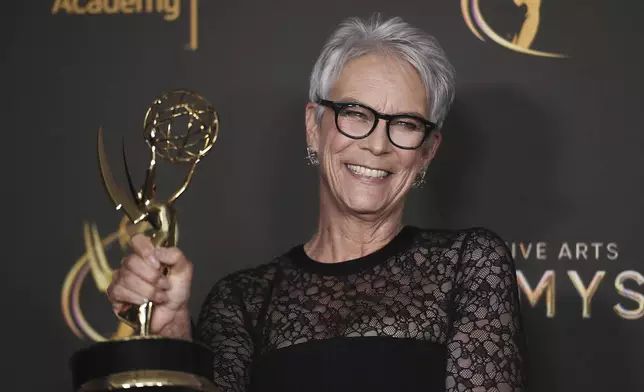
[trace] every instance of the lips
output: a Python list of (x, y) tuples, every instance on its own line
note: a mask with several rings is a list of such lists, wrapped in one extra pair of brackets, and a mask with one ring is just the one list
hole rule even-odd
[(378, 179), (380, 178), (384, 178), (392, 174), (392, 173), (382, 169), (371, 168), (364, 166), (352, 164), (346, 164), (346, 167), (352, 172), (357, 175), (370, 178), (374, 178)]

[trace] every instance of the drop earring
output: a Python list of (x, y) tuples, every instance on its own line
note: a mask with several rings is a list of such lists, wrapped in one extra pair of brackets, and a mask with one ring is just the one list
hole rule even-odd
[(309, 165), (314, 166), (320, 165), (319, 164), (319, 159), (316, 151), (315, 151), (309, 146), (307, 146), (307, 158), (309, 162)]
[(412, 184), (412, 188), (422, 188), (425, 183), (426, 167), (423, 167), (419, 172), (415, 180)]

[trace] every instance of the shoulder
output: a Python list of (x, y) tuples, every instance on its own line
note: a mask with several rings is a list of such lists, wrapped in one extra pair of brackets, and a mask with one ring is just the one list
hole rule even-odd
[(467, 234), (463, 243), (462, 250), (462, 256), (463, 262), (470, 262), (475, 261), (479, 263), (483, 261), (495, 261), (498, 263), (513, 263), (511, 253), (504, 239), (494, 231), (488, 228), (482, 227), (474, 227), (466, 230)]
[(227, 274), (215, 281), (210, 290), (208, 297), (235, 297), (239, 299), (251, 297), (254, 294), (259, 294), (269, 288), (277, 273), (283, 263), (282, 256), (275, 258), (268, 262), (252, 267), (238, 270)]
[(414, 237), (414, 244), (418, 246), (431, 247), (441, 247), (455, 249), (464, 252), (468, 250), (488, 248), (495, 248), (504, 247), (505, 249), (498, 249), (498, 251), (503, 252), (507, 251), (507, 247), (504, 240), (497, 233), (490, 229), (485, 227), (474, 227), (451, 229), (429, 228), (422, 228), (414, 227), (415, 234)]
[(487, 227), (466, 227), (468, 228), (450, 229), (416, 228), (415, 245), (422, 248), (426, 248), (429, 254), (441, 253), (455, 265), (457, 270), (472, 273), (472, 269), (490, 268), (494, 266), (497, 271), (499, 267), (505, 270), (514, 270), (514, 262), (510, 251), (505, 241), (498, 233)]
[(478, 250), (482, 251), (492, 249), (506, 256), (509, 255), (509, 250), (504, 239), (494, 231), (485, 227), (467, 227), (469, 228), (453, 229), (419, 228), (415, 228), (415, 244), (428, 247), (436, 246), (440, 246), (458, 249), (462, 252), (470, 252)]
[(204, 325), (208, 325), (214, 317), (222, 322), (243, 323), (248, 330), (252, 329), (253, 325), (257, 322), (257, 318), (271, 288), (271, 284), (275, 277), (280, 265), (280, 258), (276, 258), (271, 261), (251, 268), (241, 269), (223, 276), (212, 284), (201, 305), (197, 326), (206, 334), (210, 333), (210, 327), (201, 328)]
[(206, 294), (202, 302), (199, 320), (200, 324), (213, 314), (225, 312), (228, 317), (237, 317), (245, 323), (251, 322), (256, 319), (271, 287), (281, 261), (277, 258), (269, 262), (251, 268), (241, 269), (225, 275), (214, 282)]
[(416, 245), (428, 247), (442, 246), (445, 247), (455, 247), (459, 248), (468, 234), (469, 229), (453, 229), (431, 228), (425, 228), (413, 227), (414, 233), (414, 241)]
[(485, 227), (473, 227), (464, 231), (465, 235), (459, 257), (456, 278), (457, 282), (464, 284), (473, 284), (478, 287), (512, 287), (516, 278), (516, 271), (511, 252), (505, 241), (497, 232)]

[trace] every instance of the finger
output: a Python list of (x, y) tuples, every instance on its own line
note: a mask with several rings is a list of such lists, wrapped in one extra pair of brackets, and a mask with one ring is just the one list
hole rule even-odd
[(122, 264), (124, 269), (133, 273), (145, 281), (151, 284), (155, 285), (159, 279), (162, 275), (161, 270), (153, 266), (148, 262), (144, 260), (136, 254), (133, 254), (128, 256), (124, 259)]
[[(149, 283), (134, 273), (125, 269), (121, 271), (118, 283), (117, 282), (116, 287), (121, 286), (129, 290), (134, 292), (140, 296), (144, 299), (152, 299), (157, 289), (154, 284)], [(143, 303), (144, 301), (137, 303)]]
[[(131, 291), (129, 293), (132, 300), (128, 301), (120, 302), (113, 302), (112, 307), (114, 312), (117, 316), (122, 311), (124, 307), (129, 306), (138, 306), (149, 301), (147, 299), (143, 299), (139, 301), (135, 301), (134, 298), (138, 298), (137, 294)], [(158, 291), (154, 296), (153, 301), (156, 304), (163, 304), (169, 300), (168, 294), (162, 291)], [(123, 288), (123, 290), (128, 290), (127, 288)]]
[(168, 278), (162, 276), (157, 282), (156, 287), (161, 290), (170, 290), (172, 286)]
[(134, 252), (144, 259), (157, 268), (161, 265), (155, 255), (155, 248), (150, 238), (140, 232), (132, 237), (131, 242), (132, 248)]
[(159, 261), (165, 264), (170, 265), (175, 265), (179, 264), (185, 260), (185, 256), (179, 248), (175, 247), (162, 247), (155, 249), (155, 255)]
[[(149, 301), (149, 299), (126, 287), (121, 285), (115, 285), (108, 291), (108, 297), (112, 305), (114, 311), (117, 315), (122, 310), (124, 306), (128, 306), (132, 305), (136, 306), (141, 305)], [(163, 290), (157, 290), (152, 297), (152, 301), (156, 304), (161, 304), (166, 303), (169, 299), (167, 292)]]
[(112, 273), (111, 281), (106, 290), (105, 293), (108, 298), (109, 301), (113, 303), (118, 302), (112, 297), (112, 293), (114, 289), (114, 287), (118, 282), (119, 277), (120, 269), (114, 269)]
[(179, 248), (175, 247), (163, 247), (155, 249), (155, 255), (158, 260), (165, 265), (172, 266), (174, 271), (181, 271), (189, 267), (190, 263), (183, 253)]
[(153, 299), (154, 303), (157, 304), (162, 304), (168, 301), (169, 298), (166, 292), (164, 291), (157, 291), (154, 296)]
[(109, 287), (107, 291), (108, 297), (112, 303), (115, 309), (120, 308), (125, 304), (129, 304), (140, 305), (147, 302), (147, 298), (135, 291), (121, 284), (114, 284)]

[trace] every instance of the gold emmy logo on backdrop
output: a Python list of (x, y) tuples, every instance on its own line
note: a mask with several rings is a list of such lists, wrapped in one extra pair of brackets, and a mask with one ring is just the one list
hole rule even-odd
[[(558, 293), (562, 288), (566, 303), (571, 304), (571, 291), (562, 285), (570, 285), (578, 295), (576, 299), (579, 309), (580, 319), (592, 320), (593, 306), (605, 307), (607, 303), (605, 295), (599, 291), (600, 285), (604, 291), (611, 280), (616, 293), (623, 298), (612, 304), (612, 309), (619, 318), (626, 320), (638, 320), (644, 318), (644, 294), (633, 287), (644, 285), (644, 274), (631, 269), (616, 271), (622, 251), (617, 242), (601, 240), (580, 241), (576, 240), (551, 243), (546, 241), (510, 242), (506, 243), (514, 260), (519, 266), (526, 261), (538, 261), (538, 266), (552, 266), (545, 270), (534, 287), (535, 279), (539, 275), (533, 270), (526, 274), (518, 267), (516, 271), (520, 297), (526, 300), (528, 306), (535, 308), (541, 302), (547, 318), (554, 318), (557, 312)], [(608, 260), (610, 272), (604, 269), (595, 270)], [(599, 303), (593, 302), (597, 294), (600, 299)], [(574, 265), (579, 261), (579, 271)]]
[[(187, 188), (193, 177), (198, 163), (212, 148), (219, 135), (219, 115), (206, 99), (194, 92), (178, 89), (163, 94), (148, 108), (143, 125), (143, 136), (150, 150), (150, 156), (143, 185), (138, 189), (134, 186), (128, 165), (124, 141), (122, 154), (129, 191), (129, 195), (117, 185), (109, 165), (103, 141), (103, 132), (99, 127), (97, 140), (99, 169), (104, 187), (117, 210), (122, 210), (125, 215), (118, 230), (102, 240), (95, 226), (86, 223), (84, 229), (85, 253), (77, 262), (68, 275), (63, 288), (63, 312), (70, 327), (79, 336), (85, 335), (96, 341), (93, 345), (75, 353), (70, 361), (74, 390), (80, 392), (160, 387), (178, 387), (192, 390), (214, 392), (219, 390), (211, 383), (213, 354), (210, 348), (198, 342), (155, 336), (149, 331), (155, 304), (151, 301), (141, 304), (130, 304), (117, 314), (121, 322), (115, 334), (108, 339), (96, 332), (85, 320), (78, 304), (80, 287), (86, 276), (91, 272), (99, 290), (104, 292), (110, 283), (112, 272), (105, 249), (118, 241), (123, 251), (131, 235), (138, 232), (147, 232), (156, 247), (171, 247), (177, 245), (179, 231), (174, 204)], [(160, 200), (157, 194), (156, 172), (159, 161), (186, 166), (187, 172), (181, 185), (165, 200)], [(164, 275), (171, 274), (171, 269), (165, 266), (162, 270)]]
[[(114, 15), (118, 14), (127, 15), (135, 15), (157, 13), (162, 14), (166, 21), (172, 22), (178, 19), (181, 15), (181, 0), (89, 0), (85, 1), (79, 0), (55, 0), (50, 12), (54, 15), (64, 12), (70, 15)], [(190, 0), (190, 5), (189, 16), (190, 20), (189, 31), (189, 41), (187, 48), (194, 51), (198, 49), (198, 0)]]
[(541, 19), (540, 14), (541, 4), (542, 0), (512, 0), (517, 7), (526, 7), (525, 19), (519, 32), (514, 34), (510, 40), (504, 38), (492, 29), (483, 16), (480, 9), (479, 0), (461, 0), (461, 10), (466, 24), (473, 34), (482, 41), (485, 41), (483, 34), (496, 43), (510, 50), (529, 55), (553, 58), (565, 58), (569, 57), (568, 55), (537, 50), (532, 48), (533, 43), (539, 29)]

